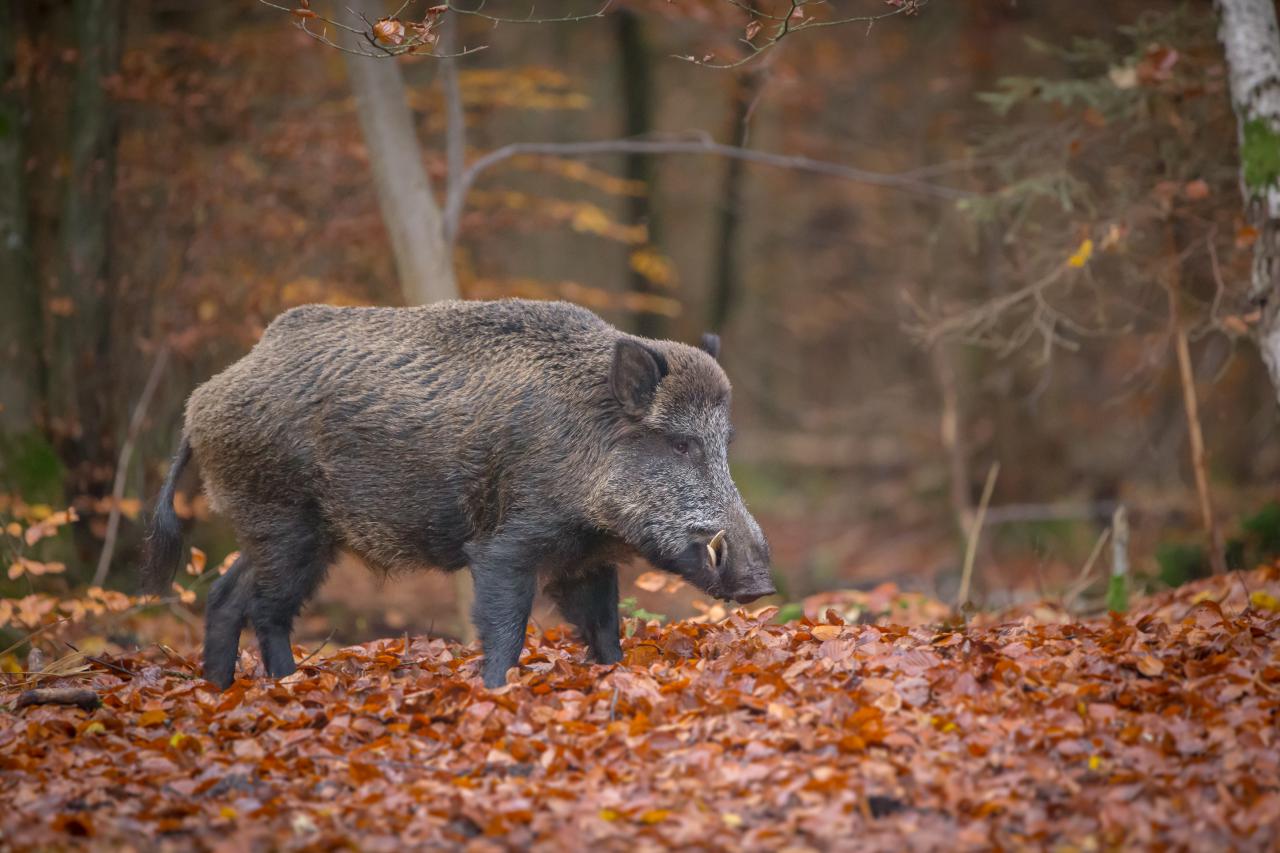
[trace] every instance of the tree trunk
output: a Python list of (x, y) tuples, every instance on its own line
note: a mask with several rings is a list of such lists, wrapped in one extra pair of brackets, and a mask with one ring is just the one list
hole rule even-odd
[(1220, 17), (1219, 37), (1227, 59), (1232, 100), (1238, 121), (1241, 168), (1241, 187), (1247, 219), (1257, 233), (1249, 297), (1251, 308), (1259, 313), (1253, 333), (1280, 403), (1280, 36), (1274, 0), (1216, 0)]
[[(718, 216), (712, 291), (707, 326), (716, 333), (723, 333), (738, 297), (739, 272), (738, 263), (738, 236), (741, 224), (741, 210), (745, 179), (744, 170), (745, 162), (735, 157), (726, 161), (721, 191), (720, 209)], [(729, 130), (729, 144), (747, 147), (750, 114), (764, 81), (762, 69), (756, 68), (741, 73), (735, 86), (734, 101)]]
[[(397, 60), (344, 54), (382, 215), (390, 239), (404, 298), (407, 304), (423, 304), (458, 297), (452, 258), (444, 232), (443, 219), (422, 161), (422, 151), (406, 98), (406, 86)], [(371, 23), (387, 13), (378, 0), (358, 0), (349, 4), (351, 9), (365, 15)], [(349, 43), (352, 48), (370, 50), (369, 44), (355, 39)]]
[[(652, 132), (652, 87), (648, 57), (641, 20), (634, 12), (623, 10), (617, 14), (617, 31), (624, 114), (624, 136), (636, 137)], [(634, 223), (643, 223), (647, 228), (649, 244), (657, 246), (659, 239), (659, 231), (654, 209), (653, 198), (656, 188), (653, 158), (643, 153), (631, 153), (624, 157), (624, 173), (628, 180), (644, 183), (644, 194), (629, 196), (628, 219)], [(666, 319), (657, 313), (638, 311), (633, 322), (636, 334), (652, 338), (666, 337)], [(653, 283), (637, 270), (629, 269), (628, 286), (630, 291), (641, 294), (654, 294), (657, 290)]]
[(0, 193), (0, 296), (0, 467), (3, 467), (7, 438), (27, 433), (36, 426), (40, 390), (43, 386), (42, 343), (39, 293), (32, 263), (31, 237), (27, 209), (23, 123), (25, 106), (23, 94), (13, 82), (19, 10), (16, 4), (0, 3), (0, 185), (6, 189)]
[(72, 6), (77, 55), (71, 98), (67, 181), (63, 191), (58, 236), (58, 291), (49, 295), (51, 322), (51, 348), (48, 391), (51, 431), (73, 473), (75, 490), (93, 490), (92, 464), (109, 459), (106, 401), (112, 389), (94, 379), (112, 375), (103, 362), (107, 340), (110, 233), (110, 216), (115, 170), (116, 110), (103, 84), (119, 69), (123, 7), (113, 0), (79, 0)]
[[(458, 234), (446, 232), (444, 219), (422, 162), (422, 150), (407, 102), (405, 81), (396, 59), (344, 55), (372, 170), (382, 217), (391, 242), (404, 301), (413, 306), (460, 297), (453, 266), (452, 245)], [(448, 113), (446, 133), (448, 169), (447, 193), (456, 192), (465, 154), (465, 120), (458, 88), (456, 59), (443, 59), (441, 71)], [(470, 572), (454, 572), (458, 638), (467, 643), (475, 638), (469, 612), (473, 596)], [(348, 7), (373, 22), (387, 13), (380, 0), (354, 0)], [(447, 21), (440, 49), (445, 54), (455, 53), (457, 21)], [(358, 40), (348, 42), (354, 49), (369, 50), (368, 44)]]

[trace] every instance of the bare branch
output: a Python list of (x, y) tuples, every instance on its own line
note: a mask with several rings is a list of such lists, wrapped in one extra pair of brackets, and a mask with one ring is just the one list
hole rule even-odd
[[(734, 69), (750, 63), (776, 46), (788, 36), (810, 29), (865, 23), (869, 32), (875, 23), (899, 15), (914, 15), (927, 4), (929, 0), (904, 0), (894, 4), (893, 10), (871, 15), (851, 16), (827, 20), (804, 17), (804, 8), (817, 5), (826, 6), (825, 0), (791, 0), (790, 7), (784, 15), (769, 15), (735, 0), (726, 0), (731, 4), (752, 14), (752, 22), (749, 26), (748, 37), (739, 40), (749, 50), (742, 58), (731, 62), (716, 62), (707, 57), (699, 58), (688, 55), (675, 55), (674, 58), (707, 68), (722, 70)], [(761, 21), (773, 23), (763, 41), (757, 43), (759, 32), (752, 34), (750, 29), (759, 26)]]
[(580, 22), (603, 17), (615, 0), (606, 0), (595, 12), (577, 15), (547, 18), (540, 18), (534, 17), (534, 6), (530, 6), (529, 16), (522, 18), (510, 18), (490, 15), (481, 11), (485, 5), (483, 1), (473, 9), (462, 8), (451, 2), (445, 4), (449, 10), (458, 14), (473, 16), (492, 22), (495, 26), (502, 23), (521, 24), (566, 23)]
[(717, 155), (774, 167), (825, 175), (855, 182), (921, 194), (947, 200), (972, 198), (982, 194), (962, 189), (923, 181), (893, 173), (877, 172), (797, 155), (781, 155), (715, 142), (704, 134), (679, 137), (654, 137), (567, 143), (513, 143), (494, 150), (476, 160), (462, 174), (457, 191), (449, 198), (445, 214), (446, 227), (455, 233), (466, 194), (483, 171), (507, 159), (522, 155), (540, 155), (566, 157), (580, 157), (624, 153)]
[[(327, 46), (348, 54), (376, 58), (392, 58), (404, 55), (428, 56), (440, 59), (455, 58), (472, 54), (486, 49), (487, 45), (465, 48), (455, 53), (436, 53), (435, 49), (438, 39), (431, 11), (420, 23), (411, 23), (405, 28), (398, 16), (408, 6), (408, 0), (390, 17), (373, 22), (350, 9), (346, 10), (362, 23), (363, 27), (354, 27), (317, 14), (308, 9), (296, 9), (280, 5), (270, 0), (257, 0), (264, 5), (289, 14), (295, 19), (295, 25), (309, 37)], [(394, 22), (411, 33), (396, 44), (378, 37), (376, 28), (380, 22)], [(368, 50), (349, 47), (330, 39), (327, 30), (329, 26), (359, 37), (370, 46)], [(314, 31), (308, 23), (316, 20), (327, 29), (321, 32)]]
[[(1069, 268), (1064, 262), (1035, 282), (991, 300), (983, 304), (947, 317), (928, 327), (917, 327), (912, 330), (929, 346), (933, 346), (942, 339), (955, 338), (972, 342), (982, 342), (990, 328), (1009, 310), (1037, 297), (1061, 278)], [(1023, 338), (1018, 345), (1026, 342)]]

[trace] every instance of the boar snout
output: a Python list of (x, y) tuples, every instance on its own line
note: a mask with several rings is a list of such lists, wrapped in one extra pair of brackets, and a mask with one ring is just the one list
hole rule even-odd
[(768, 545), (762, 535), (757, 538), (748, 538), (728, 553), (725, 565), (728, 575), (726, 587), (731, 598), (738, 603), (747, 604), (759, 599), (777, 593), (770, 572), (770, 559)]
[(712, 585), (719, 597), (745, 604), (776, 593), (770, 571), (770, 556), (767, 542), (755, 525), (741, 525), (736, 533), (722, 529), (694, 546), (693, 550), (700, 553), (705, 569), (714, 579)]

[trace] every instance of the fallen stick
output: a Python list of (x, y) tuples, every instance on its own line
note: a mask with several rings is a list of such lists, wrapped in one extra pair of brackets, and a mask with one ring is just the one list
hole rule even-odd
[(47, 704), (68, 705), (77, 706), (87, 711), (95, 709), (101, 705), (101, 701), (96, 692), (92, 690), (83, 688), (39, 688), (26, 691), (20, 694), (14, 706), (14, 710), (33, 705)]

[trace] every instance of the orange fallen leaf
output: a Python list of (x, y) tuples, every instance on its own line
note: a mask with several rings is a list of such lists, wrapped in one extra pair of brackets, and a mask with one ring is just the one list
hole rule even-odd
[(139, 717), (138, 724), (143, 727), (149, 727), (162, 725), (168, 721), (168, 715), (164, 710), (156, 709), (146, 711)]
[(843, 629), (840, 625), (815, 625), (810, 630), (811, 635), (816, 639), (822, 641), (831, 640), (840, 637)]

